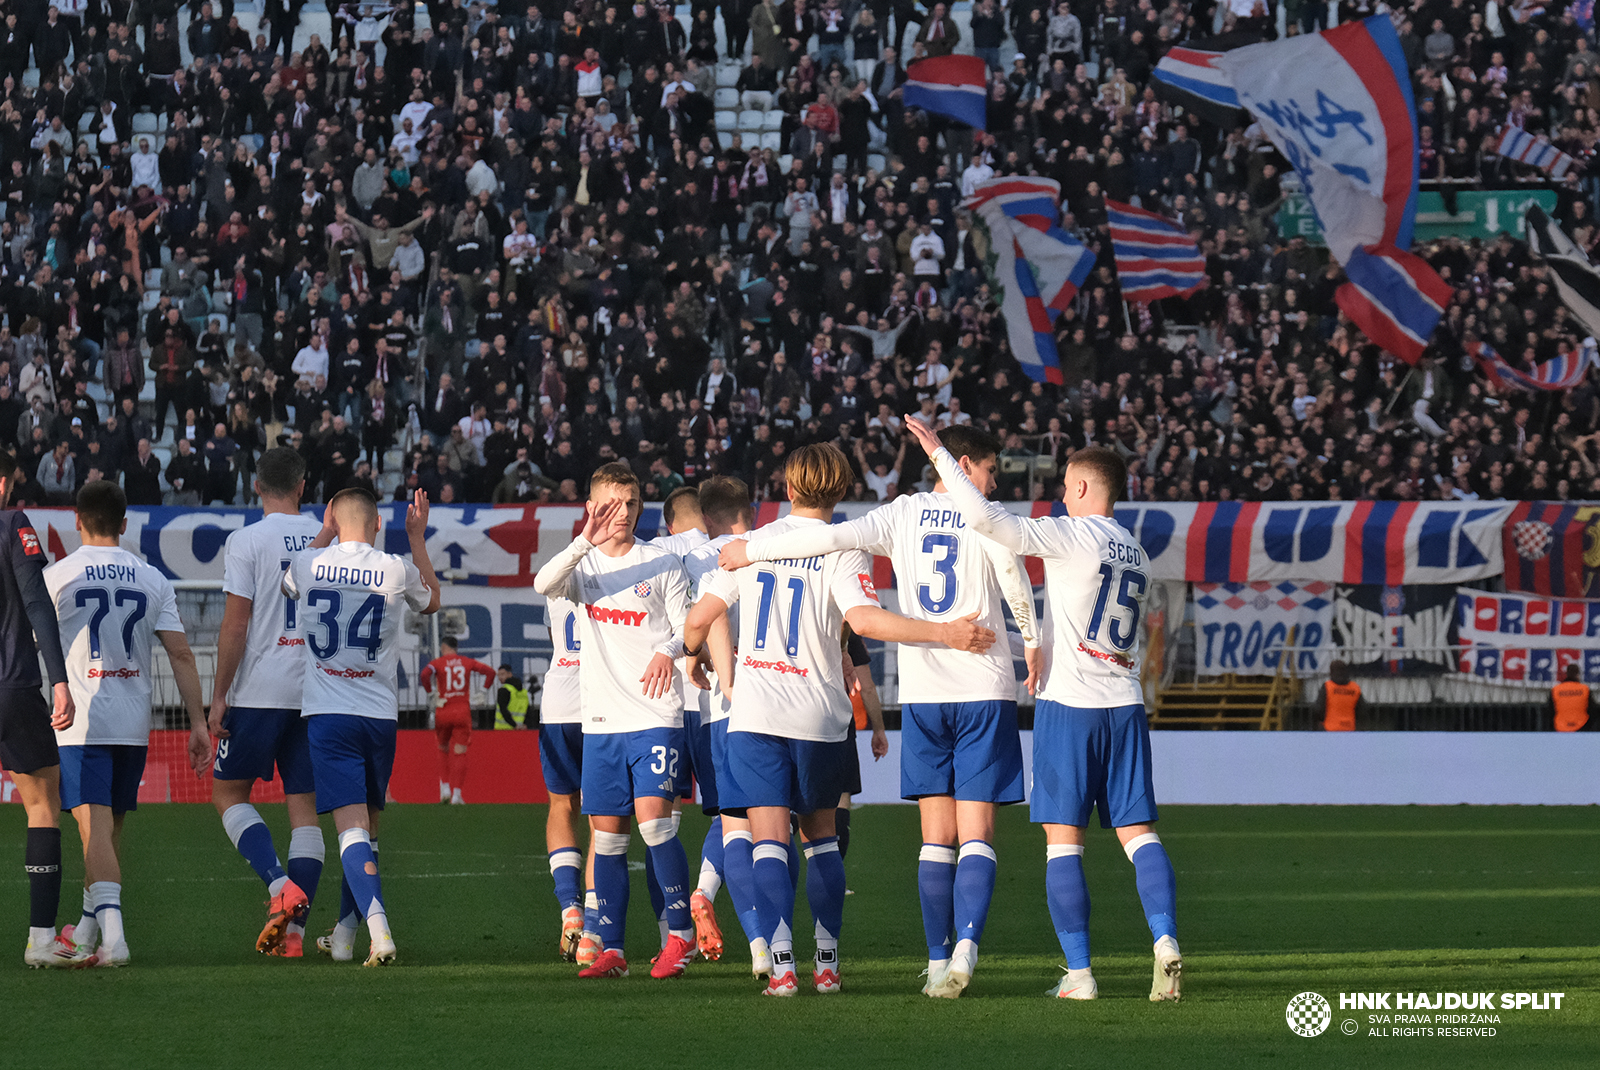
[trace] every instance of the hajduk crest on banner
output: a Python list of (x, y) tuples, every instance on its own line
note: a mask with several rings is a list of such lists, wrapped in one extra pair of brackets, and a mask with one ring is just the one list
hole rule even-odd
[(997, 289), (1013, 355), (1033, 381), (1061, 384), (1062, 376), (1053, 330), (1054, 319), (1070, 304), (1094, 267), (1095, 254), (1060, 226), (1060, 186), (1054, 180), (1030, 176), (1010, 176), (982, 182), (962, 205), (973, 213), (975, 226), (985, 235), (988, 248), (987, 260), (992, 281)]

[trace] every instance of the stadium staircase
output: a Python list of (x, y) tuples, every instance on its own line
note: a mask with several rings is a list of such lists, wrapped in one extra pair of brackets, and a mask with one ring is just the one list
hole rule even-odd
[[(1273, 677), (1229, 675), (1216, 678), (1177, 684), (1160, 691), (1149, 719), (1150, 728), (1282, 730), (1286, 711), (1297, 701), (1298, 682), (1293, 673), (1281, 667)], [(1293, 660), (1284, 656), (1282, 662)]]

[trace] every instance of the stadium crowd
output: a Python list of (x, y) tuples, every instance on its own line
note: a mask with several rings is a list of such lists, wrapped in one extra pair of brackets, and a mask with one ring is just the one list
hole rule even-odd
[[(576, 3), (329, 5), (332, 32), (307, 35), (300, 0), (268, 0), (258, 32), (245, 29), (231, 1), (7, 0), (0, 4), (0, 440), (29, 476), (18, 501), (67, 505), (86, 479), (120, 477), (131, 504), (244, 503), (255, 457), (280, 440), (304, 454), (320, 499), (356, 484), (402, 500), (420, 486), (437, 502), (579, 501), (598, 462), (627, 462), (652, 500), (717, 473), (743, 477), (760, 499), (781, 499), (783, 460), (800, 444), (836, 440), (858, 467), (854, 500), (884, 499), (935, 479), (900, 415), (985, 425), (1003, 441), (1001, 496), (1044, 498), (1069, 452), (1088, 443), (1114, 446), (1130, 461), (1128, 496), (1141, 499), (1600, 498), (1600, 402), (1594, 377), (1559, 395), (1496, 391), (1464, 354), (1476, 336), (1521, 366), (1574, 349), (1582, 336), (1520, 240), (1441, 241), (1421, 250), (1459, 291), (1426, 361), (1410, 370), (1360, 337), (1333, 304), (1342, 275), (1321, 250), (1277, 231), (1286, 163), (1254, 129), (1221, 130), (1178, 113), (1150, 87), (1153, 65), (1170, 46), (1221, 31), (1279, 32), (1271, 3), (978, 1), (962, 18), (903, 0), (695, 0), (685, 26), (668, 5)], [(1546, 133), (1576, 160), (1553, 215), (1590, 249), (1600, 176), (1588, 170), (1600, 128), (1600, 69), (1575, 4), (1420, 0), (1392, 10), (1415, 81), (1425, 175), (1494, 187), (1535, 176), (1494, 153), (1502, 123)], [(1095, 273), (1056, 325), (1063, 383), (1031, 383), (1011, 355), (984, 268), (985, 239), (958, 205), (977, 181), (1032, 171), (1061, 182), (1067, 227), (1099, 253)], [(1210, 284), (1191, 298), (1127, 307), (1118, 292), (1104, 209), (1106, 198), (1152, 206), (1189, 224), (1206, 252)], [(976, 133), (901, 104), (906, 63), (960, 49), (991, 67), (987, 130)], [(1282, 14), (1289, 34), (1328, 25), (1329, 5), (1298, 0)], [(1389, 9), (1360, 0), (1336, 6), (1340, 21)]]

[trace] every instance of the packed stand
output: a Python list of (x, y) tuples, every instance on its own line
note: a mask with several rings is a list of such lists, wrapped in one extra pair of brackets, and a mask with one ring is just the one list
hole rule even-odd
[[(225, 3), (6, 0), (0, 55), (0, 442), (22, 460), (21, 502), (67, 504), (86, 479), (120, 476), (132, 504), (245, 504), (257, 455), (281, 440), (305, 454), (316, 498), (359, 484), (398, 501), (420, 486), (437, 502), (577, 501), (598, 463), (626, 461), (653, 500), (718, 472), (741, 476), (763, 500), (782, 499), (782, 462), (799, 444), (836, 440), (858, 468), (854, 500), (882, 500), (935, 478), (901, 418), (986, 425), (1001, 440), (1001, 496), (1046, 498), (1067, 454), (1086, 443), (1112, 444), (1133, 461), (1129, 497), (1158, 500), (1501, 497), (1600, 498), (1600, 403), (1593, 377), (1566, 394), (1496, 394), (1462, 348), (1480, 336), (1515, 364), (1544, 360), (1578, 345), (1580, 334), (1520, 241), (1441, 242), (1423, 251), (1460, 292), (1436, 338), (1435, 356), (1412, 371), (1365, 342), (1334, 308), (1341, 275), (1322, 250), (1277, 232), (1287, 164), (1252, 128), (1224, 131), (1178, 114), (1151, 89), (1151, 69), (1168, 47), (1226, 30), (1276, 34), (1279, 12), (1249, 0), (1222, 6), (980, 0), (976, 5), (726, 0), (718, 7), (481, 4), (345, 5), (323, 16), (274, 0), (260, 18)], [(1557, 218), (1589, 249), (1599, 182), (1586, 171), (1600, 126), (1600, 69), (1571, 7), (1441, 0), (1394, 12), (1419, 99), (1424, 176), (1497, 187), (1537, 177), (1494, 154), (1503, 122), (1546, 133), (1579, 163), (1560, 185)], [(1068, 226), (1100, 255), (1094, 276), (1055, 325), (1064, 384), (1031, 383), (1010, 354), (985, 270), (986, 238), (959, 204), (986, 177), (1036, 172), (1061, 182)], [(1129, 306), (1119, 298), (1104, 211), (1108, 197), (1180, 216), (1201, 239), (1211, 284), (1190, 299)], [(955, 51), (977, 53), (991, 68), (987, 131), (977, 132), (901, 105), (906, 63)], [(1326, 6), (1302, 0), (1281, 13), (1289, 34), (1326, 25)], [(1341, 21), (1373, 13), (1360, 3), (1337, 6)]]

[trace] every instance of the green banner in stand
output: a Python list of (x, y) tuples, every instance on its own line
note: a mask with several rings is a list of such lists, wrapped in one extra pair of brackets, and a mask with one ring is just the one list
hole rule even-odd
[[(1431, 191), (1419, 191), (1414, 233), (1416, 242), (1425, 242), (1445, 237), (1492, 239), (1504, 231), (1521, 238), (1524, 213), (1529, 205), (1537, 204), (1548, 213), (1553, 213), (1557, 202), (1556, 192), (1548, 189), (1533, 190), (1461, 191), (1455, 197), (1455, 214), (1448, 212), (1442, 194)], [(1324, 245), (1323, 235), (1307, 198), (1300, 194), (1290, 194), (1279, 209), (1277, 219), (1280, 232), (1286, 238), (1303, 235), (1312, 245)]]

